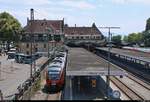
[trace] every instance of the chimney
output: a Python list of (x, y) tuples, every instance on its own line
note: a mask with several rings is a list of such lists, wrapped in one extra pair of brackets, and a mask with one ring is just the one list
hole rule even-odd
[(31, 18), (29, 19), (34, 20), (34, 9), (32, 8), (30, 9), (31, 13), (30, 11), (30, 16)]
[(75, 26), (76, 28), (76, 23)]
[(96, 26), (94, 22), (92, 25), (93, 28), (96, 28)]

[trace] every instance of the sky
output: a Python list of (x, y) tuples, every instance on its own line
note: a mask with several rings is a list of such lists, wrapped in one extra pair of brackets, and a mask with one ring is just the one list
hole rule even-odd
[[(150, 0), (0, 0), (0, 13), (5, 11), (9, 13), (18, 19), (23, 27), (26, 25), (28, 16), (30, 19), (30, 9), (33, 8), (35, 12), (34, 13), (34, 18), (37, 19), (58, 20), (62, 20), (64, 17), (65, 23), (66, 23), (70, 26), (81, 26), (92, 26), (92, 23), (96, 22), (95, 23), (97, 27), (107, 27), (111, 26), (116, 27), (120, 27), (120, 29), (112, 29), (111, 32), (115, 35), (119, 34), (122, 35), (127, 35), (134, 32), (141, 32), (145, 30), (146, 22), (146, 21), (150, 16)], [(101, 29), (99, 28), (102, 33), (106, 36), (108, 35), (108, 29)]]

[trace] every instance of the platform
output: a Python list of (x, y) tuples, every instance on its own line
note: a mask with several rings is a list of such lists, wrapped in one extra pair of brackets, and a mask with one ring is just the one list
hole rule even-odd
[[(108, 75), (108, 61), (107, 61), (102, 58), (101, 58), (98, 56), (82, 48), (69, 48), (68, 54), (68, 58), (66, 71), (66, 75), (69, 76), (93, 76), (98, 75), (103, 76)], [(121, 76), (122, 74), (122, 76), (126, 75), (126, 72), (124, 70), (113, 64), (110, 64), (110, 73), (109, 75), (117, 76)]]
[[(137, 59), (142, 60), (148, 62), (150, 62), (150, 54), (142, 52), (135, 51), (123, 49), (112, 48), (111, 51), (112, 53), (116, 53), (122, 55), (131, 57)], [(104, 47), (97, 47), (97, 49), (99, 49), (103, 50), (108, 51), (108, 48)]]

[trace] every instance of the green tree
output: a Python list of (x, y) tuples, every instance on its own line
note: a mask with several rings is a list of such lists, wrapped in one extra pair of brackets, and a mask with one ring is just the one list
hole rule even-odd
[(131, 43), (135, 43), (140, 44), (142, 42), (143, 38), (143, 37), (142, 33), (132, 33), (128, 35), (128, 42)]
[(144, 31), (143, 34), (144, 45), (147, 47), (150, 47), (150, 30), (146, 31)]
[(1, 39), (0, 40), (7, 41), (8, 44), (8, 46), (11, 41), (15, 41), (16, 38), (17, 40), (18, 34), (17, 36), (18, 32), (22, 31), (21, 30), (21, 25), (18, 20), (8, 13), (7, 12), (4, 12), (0, 13), (0, 37)]
[(144, 32), (143, 33), (143, 38), (144, 44), (146, 47), (150, 47), (150, 18), (148, 19), (147, 19), (146, 23), (146, 27)]
[(117, 35), (112, 37), (112, 41), (117, 44), (121, 44), (121, 35)]
[(123, 39), (124, 42), (128, 42), (128, 36), (124, 36)]
[(146, 31), (150, 30), (150, 18), (148, 19), (147, 19), (146, 23), (146, 27), (145, 31)]

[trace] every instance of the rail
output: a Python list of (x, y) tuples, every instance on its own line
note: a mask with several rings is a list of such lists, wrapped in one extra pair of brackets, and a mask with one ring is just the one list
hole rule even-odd
[[(115, 53), (116, 52), (111, 52), (110, 55), (111, 53), (111, 57), (115, 57), (120, 59), (124, 59), (122, 60), (127, 61), (133, 64), (140, 65), (142, 65), (140, 66), (146, 69), (150, 69), (150, 62), (148, 61), (144, 61), (146, 60), (139, 59), (135, 57), (127, 55)], [(103, 49), (94, 48), (94, 51), (95, 49), (98, 53), (98, 51), (102, 53), (102, 54), (107, 56), (108, 55), (108, 51), (102, 50)]]
[(132, 89), (121, 81), (117, 78), (115, 77), (111, 77), (110, 80), (122, 91), (125, 95), (129, 97), (129, 99), (134, 100), (144, 100), (144, 98), (137, 93)]
[[(115, 57), (114, 59), (114, 56), (111, 56), (111, 62), (115, 64), (129, 72), (132, 73), (143, 80), (144, 80), (148, 83), (150, 83), (150, 79), (149, 74), (148, 74), (150, 70), (149, 69), (145, 69), (141, 68), (142, 67), (136, 64), (132, 64), (132, 62), (131, 61), (127, 61), (120, 59), (119, 59)], [(104, 51), (100, 52), (99, 51), (95, 52), (96, 56), (97, 54), (98, 56), (103, 58), (107, 60), (107, 57), (106, 52), (102, 52)]]

